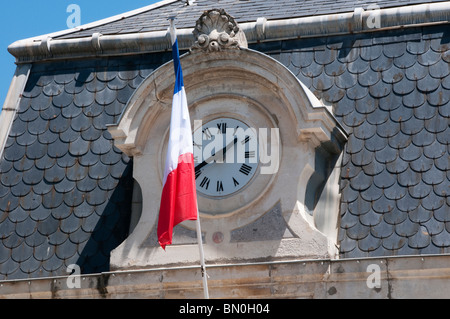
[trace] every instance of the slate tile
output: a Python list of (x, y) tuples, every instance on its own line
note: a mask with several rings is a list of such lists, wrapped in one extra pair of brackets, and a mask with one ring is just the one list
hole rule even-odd
[(95, 98), (95, 94), (86, 90), (87, 91), (83, 91), (83, 94), (77, 94), (74, 99), (74, 104), (78, 107), (85, 107), (89, 106), (93, 103), (94, 103)]
[(408, 192), (405, 196), (400, 199), (399, 199), (396, 201), (398, 209), (404, 212), (408, 212), (412, 211), (418, 207), (420, 203), (421, 202), (417, 199), (409, 195), (409, 193)]
[(440, 233), (431, 237), (432, 243), (437, 246), (440, 247), (449, 247), (450, 245), (450, 234), (448, 233), (449, 232), (445, 230)]
[(0, 239), (5, 239), (12, 235), (15, 231), (15, 223), (13, 222), (9, 219), (4, 219), (0, 225)]
[(83, 108), (78, 107), (72, 104), (69, 105), (61, 110), (61, 114), (64, 118), (69, 119), (75, 118), (81, 114), (83, 110)]
[(396, 226), (396, 230), (395, 230), (397, 234), (403, 237), (410, 237), (417, 233), (419, 229), (419, 223), (425, 222), (430, 219), (432, 214), (429, 213), (429, 211), (421, 210), (421, 205), (415, 210), (408, 213), (408, 218), (402, 223)]
[(86, 232), (80, 227), (79, 229), (74, 232), (69, 234), (69, 239), (72, 243), (77, 244), (81, 244), (87, 241), (91, 237), (91, 233), (87, 232)]
[(401, 69), (395, 66), (392, 66), (392, 67), (382, 72), (382, 79), (385, 83), (389, 83), (391, 84), (396, 83), (400, 81), (404, 78), (404, 71)]
[(442, 157), (446, 152), (447, 154), (447, 149), (446, 145), (438, 143), (434, 143), (436, 144), (424, 146), (423, 149), (423, 154), (427, 157), (432, 159), (436, 159)]
[(52, 245), (41, 245), (36, 247), (35, 248), (33, 254), (34, 258), (39, 261), (45, 261), (52, 257), (53, 256), (55, 251), (55, 247)]
[(445, 131), (448, 127), (448, 120), (444, 118), (438, 117), (440, 116), (436, 116), (428, 120), (425, 120), (425, 128), (426, 128), (428, 132), (435, 133), (437, 133)]
[(420, 228), (418, 232), (414, 235), (408, 238), (408, 245), (413, 248), (417, 248), (418, 249), (427, 247), (430, 243), (431, 242), (431, 238), (428, 233), (426, 228), (424, 226), (420, 226)]
[[(44, 130), (38, 134), (38, 142), (40, 143), (34, 143), (31, 147), (27, 153), (27, 157), (33, 159), (38, 159), (45, 155), (42, 154), (47, 154), (47, 151), (46, 144), (51, 144), (57, 141), (59, 136), (59, 134), (51, 131), (49, 130)], [(41, 147), (41, 150), (37, 149)]]
[(435, 78), (440, 79), (444, 78), (450, 74), (450, 69), (448, 64), (449, 63), (441, 59), (436, 63), (434, 64), (429, 67), (429, 73), (431, 77)]
[(22, 197), (27, 195), (27, 194), (31, 192), (31, 186), (26, 184), (22, 182), (19, 182), (18, 184), (11, 187), (11, 194), (18, 197)]
[(410, 80), (405, 77), (404, 77), (399, 81), (394, 83), (393, 86), (393, 92), (399, 95), (407, 95), (412, 93), (416, 88), (416, 82), (412, 80)]
[(383, 193), (382, 189), (378, 188), (373, 183), (369, 188), (361, 193), (361, 196), (367, 201), (374, 201), (380, 198), (383, 194)]
[(376, 134), (376, 126), (369, 124), (371, 123), (365, 122), (360, 125), (356, 126), (353, 130), (353, 133), (356, 138), (365, 140), (370, 138)]
[(445, 198), (448, 198), (448, 196), (443, 197), (439, 196), (437, 196), (435, 192), (431, 192), (428, 196), (422, 199), (421, 200), (421, 205), (426, 209), (431, 210), (435, 210), (441, 208), (444, 204), (445, 206)]
[(19, 263), (15, 262), (12, 258), (9, 258), (7, 261), (0, 265), (0, 274), (2, 274), (6, 276), (6, 278), (8, 278), (15, 272), (19, 269)]
[(421, 65), (426, 66), (430, 66), (437, 63), (441, 58), (441, 54), (436, 52), (432, 50), (427, 50), (425, 53), (421, 54), (418, 55), (418, 61)]
[[(360, 197), (359, 196), (356, 200), (348, 204), (348, 210), (351, 214), (356, 216), (363, 215), (367, 213), (371, 210), (371, 204)], [(357, 220), (351, 217), (350, 217), (348, 218), (352, 221), (351, 222), (346, 224), (346, 228), (351, 227), (356, 221)]]
[(387, 70), (392, 67), (393, 63), (393, 58), (388, 58), (383, 53), (380, 57), (375, 60), (371, 61), (370, 64), (373, 71), (377, 71), (379, 72)]
[[(416, 117), (412, 117), (406, 120), (402, 119), (403, 120), (400, 125), (401, 129), (401, 133), (402, 132), (407, 135), (413, 135), (417, 134), (423, 130), (424, 126), (424, 121), (420, 119), (414, 118)], [(417, 147), (413, 144), (412, 148), (416, 148)]]
[(54, 185), (55, 190), (60, 193), (66, 193), (71, 191), (75, 188), (76, 184), (74, 181), (71, 181), (66, 178), (64, 178), (64, 179)]
[(386, 170), (385, 170), (380, 173), (374, 176), (373, 183), (374, 181), (375, 186), (376, 186), (383, 189), (388, 188), (395, 184), (397, 182), (396, 181), (395, 177)]
[(370, 90), (366, 87), (364, 87), (357, 85), (355, 85), (347, 90), (347, 96), (351, 99), (358, 100), (357, 102), (361, 101), (361, 99), (363, 99), (366, 97), (368, 97), (369, 91)]
[(367, 165), (363, 166), (363, 170), (366, 175), (374, 176), (380, 174), (384, 169), (384, 165), (377, 162), (377, 161), (373, 161)]
[[(75, 187), (74, 189), (73, 189), (69, 192), (64, 194), (64, 203), (69, 207), (75, 207), (81, 205), (83, 202), (88, 196)], [(96, 195), (91, 195), (94, 196)]]
[(396, 58), (401, 56), (404, 55), (405, 51), (406, 51), (407, 43), (405, 42), (394, 42), (396, 43), (391, 43), (383, 45), (383, 51), (384, 55), (390, 58)]
[(424, 198), (430, 194), (433, 190), (432, 186), (422, 182), (414, 186), (409, 187), (409, 193), (413, 198), (420, 199)]
[(399, 95), (395, 94), (391, 92), (391, 93), (386, 96), (379, 99), (379, 104), (378, 104), (380, 109), (386, 111), (392, 111), (397, 109), (403, 106), (402, 99), (403, 98)]
[(20, 246), (24, 241), (25, 240), (21, 237), (15, 232), (12, 232), (7, 238), (3, 238), (2, 242), (5, 247), (10, 249), (14, 249)]
[(404, 69), (410, 68), (412, 66), (417, 62), (417, 55), (408, 53), (407, 51), (404, 51), (404, 54), (399, 57), (394, 58), (394, 65), (399, 68)]
[(350, 185), (355, 190), (361, 191), (367, 189), (372, 185), (373, 181), (372, 177), (365, 174), (364, 171), (361, 170), (359, 174), (356, 177), (352, 178)]
[[(369, 114), (373, 112), (377, 109), (377, 100), (372, 98), (371, 96), (366, 95), (366, 96), (359, 100), (355, 101), (355, 109), (356, 109), (358, 113), (365, 114)], [(355, 88), (357, 87), (356, 85)], [(360, 89), (363, 90), (365, 89)]]
[(364, 226), (364, 225), (360, 223), (356, 223), (354, 226), (347, 229), (347, 233), (348, 237), (354, 240), (359, 240), (364, 238), (368, 236), (370, 232), (371, 228), (371, 227)]
[(90, 192), (94, 190), (97, 186), (97, 181), (94, 179), (92, 179), (89, 177), (85, 178), (83, 180), (77, 181), (76, 186), (77, 184), (77, 189), (82, 192)]
[(435, 210), (433, 215), (437, 221), (445, 222), (446, 223), (450, 222), (450, 207), (446, 205), (442, 205), (441, 207)]
[(407, 48), (406, 46), (407, 52), (408, 52), (412, 54), (422, 54), (426, 52), (430, 49), (430, 42), (428, 41), (408, 41), (407, 44)]
[(42, 263), (42, 267), (47, 271), (51, 273), (52, 272), (56, 271), (63, 266), (63, 261), (54, 254), (53, 256), (46, 260)]
[(31, 257), (25, 261), (20, 263), (20, 270), (24, 273), (28, 275), (31, 275), (37, 271), (41, 265), (41, 262), (37, 260), (33, 257)]
[(6, 173), (2, 174), (0, 180), (2, 185), (8, 187), (14, 186), (18, 184), (18, 183), (22, 181), (22, 175), (24, 175), (20, 172), (17, 172), (14, 168)]
[(358, 241), (358, 245), (359, 249), (365, 252), (371, 252), (375, 250), (382, 245), (382, 240), (373, 236), (370, 235)]
[(414, 65), (409, 68), (408, 67), (405, 71), (406, 78), (412, 81), (416, 81), (422, 79), (427, 75), (428, 75), (428, 67), (423, 65), (419, 63), (415, 63)]
[(386, 223), (381, 223), (371, 228), (370, 231), (371, 235), (377, 238), (384, 239), (389, 237), (394, 233), (395, 229), (394, 225), (393, 225)]
[(438, 114), (437, 113), (438, 108), (432, 106), (428, 103), (424, 103), (424, 104), (414, 109), (414, 115), (417, 119), (426, 120), (430, 119)]
[[(401, 131), (395, 135), (393, 136), (388, 138), (388, 142), (390, 147), (397, 149), (401, 149), (407, 147), (411, 144), (412, 140), (412, 138), (410, 135), (406, 134), (405, 134)], [(403, 121), (402, 124), (400, 125), (403, 125)]]
[(338, 60), (334, 60), (333, 62), (324, 66), (324, 70), (327, 75), (330, 76), (336, 77), (341, 75), (345, 73), (346, 69), (346, 65)]
[(60, 115), (59, 116), (49, 121), (49, 128), (51, 132), (56, 133), (61, 133), (67, 130), (70, 126), (70, 119), (63, 117), (65, 116)]
[[(374, 152), (379, 151), (385, 148), (388, 144), (388, 140), (385, 138), (380, 137), (378, 134), (374, 134), (373, 136), (364, 141), (364, 147), (368, 150)], [(370, 123), (375, 126), (375, 124)]]
[(90, 205), (87, 201), (83, 201), (81, 204), (73, 208), (73, 212), (76, 217), (80, 218), (87, 217), (94, 213), (94, 206)]
[(36, 228), (37, 224), (36, 223), (33, 233), (25, 238), (25, 243), (29, 246), (33, 248), (43, 245), (47, 242), (47, 237), (39, 233)]
[(423, 173), (422, 174), (422, 180), (426, 183), (430, 185), (436, 185), (445, 182), (446, 177), (444, 171), (439, 170), (436, 166), (432, 165), (429, 170)]
[(369, 212), (363, 215), (360, 215), (359, 218), (360, 221), (363, 225), (371, 227), (375, 226), (381, 223), (383, 219), (383, 215), (375, 212), (374, 210), (370, 210)]
[(431, 169), (431, 168), (434, 164), (432, 159), (427, 158), (423, 153), (419, 158), (409, 163), (412, 170), (419, 173), (421, 172), (425, 172)]
[(394, 232), (392, 235), (387, 238), (383, 239), (382, 244), (384, 248), (388, 250), (395, 251), (401, 249), (407, 242), (407, 238), (399, 236)]
[(54, 97), (60, 94), (64, 91), (64, 86), (55, 82), (52, 82), (50, 83), (44, 87), (43, 87), (42, 91), (46, 96), (50, 97)]
[(42, 158), (35, 160), (35, 164), (37, 168), (42, 170), (51, 168), (56, 163), (56, 159), (52, 158), (51, 159), (48, 155), (44, 155)]
[(436, 90), (436, 89), (440, 87), (441, 81), (440, 79), (431, 77), (429, 74), (424, 77), (424, 78), (417, 80), (417, 88), (422, 92), (432, 92)]
[(365, 114), (364, 114), (357, 112), (350, 112), (350, 113), (344, 116), (343, 120), (344, 124), (348, 126), (349, 127), (356, 127), (364, 123), (366, 117)]

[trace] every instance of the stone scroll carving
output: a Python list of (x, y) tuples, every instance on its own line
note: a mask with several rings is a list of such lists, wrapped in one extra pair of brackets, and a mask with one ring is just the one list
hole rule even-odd
[(213, 9), (204, 12), (201, 17), (197, 20), (195, 29), (194, 29), (193, 33), (196, 39), (196, 43), (191, 47), (191, 51), (201, 50), (205, 52), (212, 52), (221, 51), (227, 49), (232, 49), (247, 48), (248, 46), (245, 34), (240, 28), (234, 18), (228, 14), (222, 9)]

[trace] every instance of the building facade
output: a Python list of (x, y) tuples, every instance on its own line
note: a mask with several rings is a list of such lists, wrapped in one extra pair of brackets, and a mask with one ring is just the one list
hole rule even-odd
[[(167, 18), (175, 15), (189, 107), (194, 130), (203, 146), (198, 156), (204, 156), (210, 140), (204, 132), (213, 128), (255, 128), (235, 144), (244, 146), (245, 161), (225, 167), (217, 163), (198, 172), (197, 183), (205, 252), (214, 297), (307, 297), (312, 298), (379, 297), (416, 297), (410, 287), (420, 285), (442, 297), (448, 290), (445, 279), (450, 245), (449, 157), (450, 71), (449, 1), (383, 1), (375, 6), (369, 2), (276, 1), (166, 1), (77, 29), (16, 42), (8, 48), (19, 64), (1, 115), (0, 206), (0, 295), (55, 297), (199, 297), (200, 285), (195, 228), (188, 222), (176, 227), (173, 245), (165, 252), (157, 246), (156, 230), (174, 77), (172, 68)], [(82, 288), (70, 289), (66, 282), (76, 265), (83, 276)], [(367, 282), (372, 264), (380, 271), (381, 284), (373, 287)], [(439, 277), (441, 283), (429, 279)]]

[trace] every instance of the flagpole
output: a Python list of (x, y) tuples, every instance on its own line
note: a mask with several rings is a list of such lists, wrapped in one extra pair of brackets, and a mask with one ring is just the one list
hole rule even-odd
[[(199, 249), (200, 256), (201, 272), (203, 283), (204, 297), (205, 299), (209, 299), (209, 293), (207, 280), (207, 276), (205, 262), (203, 246), (202, 235), (200, 221), (200, 214), (197, 207), (196, 231), (197, 233), (197, 238)], [(170, 33), (173, 44), (176, 40), (176, 31), (174, 23), (175, 18), (174, 16), (167, 18), (170, 22)]]
[(201, 267), (201, 272), (203, 283), (204, 297), (205, 299), (209, 299), (209, 295), (207, 278), (206, 267), (205, 263), (203, 247), (202, 236), (200, 221), (200, 216), (198, 211), (198, 217), (196, 221), (196, 227), (197, 237), (199, 248)]

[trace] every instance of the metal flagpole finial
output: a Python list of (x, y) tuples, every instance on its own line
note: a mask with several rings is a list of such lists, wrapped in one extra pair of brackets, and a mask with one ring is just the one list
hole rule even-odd
[(176, 30), (174, 20), (175, 22), (176, 16), (177, 15), (172, 15), (174, 16), (170, 16), (166, 19), (168, 19), (170, 23), (169, 31), (171, 38), (172, 46), (175, 41), (176, 37)]

